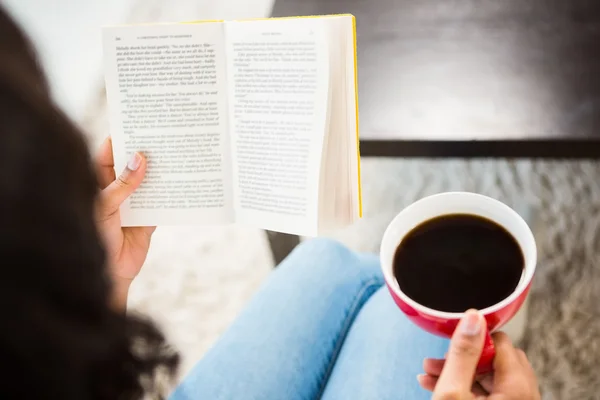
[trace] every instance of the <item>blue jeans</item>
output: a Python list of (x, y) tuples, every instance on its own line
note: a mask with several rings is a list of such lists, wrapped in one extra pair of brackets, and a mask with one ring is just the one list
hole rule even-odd
[(314, 399), (337, 400), (414, 400), (430, 398), (430, 394), (418, 387), (416, 375), (422, 372), (423, 357), (443, 357), (448, 345), (448, 341), (423, 332), (409, 321), (394, 304), (384, 284), (377, 256), (354, 253), (335, 241), (324, 239), (315, 239), (300, 245), (274, 272), (237, 319), (173, 393), (171, 400), (207, 399), (212, 400), (305, 400)]

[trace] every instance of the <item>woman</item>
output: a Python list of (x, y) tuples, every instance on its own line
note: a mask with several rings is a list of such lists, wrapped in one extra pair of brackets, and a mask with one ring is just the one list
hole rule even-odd
[[(6, 323), (0, 334), (0, 349), (5, 367), (0, 394), (2, 399), (136, 399), (160, 397), (162, 377), (174, 376), (179, 357), (169, 349), (161, 333), (151, 322), (124, 314), (129, 286), (143, 265), (154, 228), (120, 228), (119, 205), (140, 185), (147, 165), (142, 154), (135, 154), (119, 177), (114, 174), (110, 140), (104, 142), (94, 168), (81, 134), (52, 103), (47, 86), (30, 45), (16, 25), (0, 9), (0, 255), (2, 262), (0, 301)], [(429, 395), (418, 387), (415, 375), (421, 371), (421, 358), (433, 355), (442, 356), (449, 343), (423, 333), (407, 321), (394, 306), (384, 289), (376, 257), (353, 253), (333, 241), (316, 240), (300, 246), (272, 275), (238, 319), (172, 395), (172, 399), (418, 399)], [(417, 382), (437, 399), (471, 399), (480, 394), (492, 399), (539, 399), (536, 378), (523, 352), (515, 349), (505, 335), (496, 335), (496, 374), (474, 382), (473, 373), (483, 342), (483, 318), (475, 311), (467, 313), (450, 345), (447, 360), (426, 359)]]

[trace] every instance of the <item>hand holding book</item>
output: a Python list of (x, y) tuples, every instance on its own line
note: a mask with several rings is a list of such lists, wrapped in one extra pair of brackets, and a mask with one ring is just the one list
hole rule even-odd
[(121, 205), (140, 185), (147, 169), (146, 159), (140, 153), (134, 153), (118, 176), (115, 173), (111, 140), (109, 136), (103, 143), (97, 156), (97, 163), (98, 179), (101, 192), (96, 214), (96, 222), (104, 243), (107, 258), (106, 262), (112, 282), (112, 306), (120, 310), (125, 310), (130, 285), (140, 271), (148, 253), (151, 238), (155, 228), (154, 226), (133, 227), (122, 227), (120, 209)]

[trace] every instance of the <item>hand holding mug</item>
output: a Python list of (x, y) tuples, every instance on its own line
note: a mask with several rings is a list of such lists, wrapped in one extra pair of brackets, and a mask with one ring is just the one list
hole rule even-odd
[[(478, 308), (481, 319), (485, 319), (481, 333), (482, 341), (478, 355), (477, 374), (481, 375), (493, 371), (495, 351), (491, 334), (498, 330), (515, 315), (526, 299), (535, 272), (537, 253), (533, 234), (523, 219), (513, 210), (497, 200), (474, 193), (460, 192), (449, 192), (426, 197), (412, 204), (399, 213), (389, 225), (382, 240), (380, 256), (384, 278), (394, 301), (409, 319), (424, 330), (437, 335), (450, 338), (465, 315), (462, 311), (468, 308)], [(508, 253), (516, 256), (507, 258)]]
[(433, 400), (473, 400), (478, 399), (501, 400), (537, 400), (541, 398), (534, 372), (524, 352), (514, 347), (506, 334), (502, 333), (497, 333), (493, 335), (496, 353), (494, 361), (494, 373), (486, 376), (474, 379), (476, 368), (484, 345), (486, 325), (485, 320), (477, 311), (470, 310), (463, 317), (453, 335), (446, 360), (430, 359), (425, 359), (424, 364), (425, 374), (418, 376), (419, 383), (424, 389), (433, 391)]

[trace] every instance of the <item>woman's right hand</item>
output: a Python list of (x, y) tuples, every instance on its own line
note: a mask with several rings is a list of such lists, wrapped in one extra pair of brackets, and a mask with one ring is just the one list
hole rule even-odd
[(424, 364), (425, 374), (418, 377), (419, 383), (424, 389), (433, 391), (433, 400), (472, 400), (476, 399), (501, 400), (540, 400), (541, 396), (535, 374), (524, 352), (515, 348), (506, 334), (502, 333), (493, 334), (496, 352), (494, 363), (494, 373), (483, 378), (473, 379), (478, 361), (483, 348), (485, 332), (485, 320), (477, 311), (469, 310), (459, 324), (452, 338), (446, 360), (432, 359), (425, 359)]

